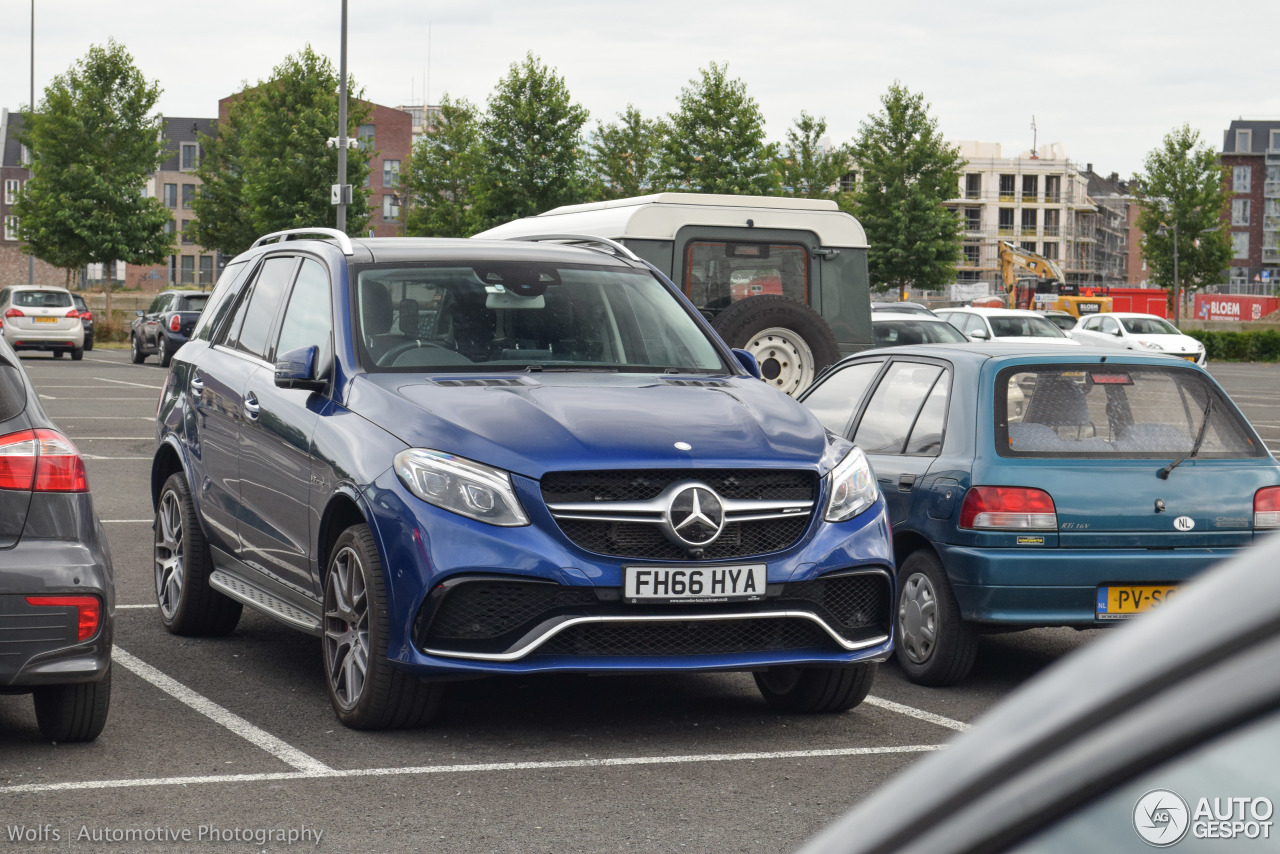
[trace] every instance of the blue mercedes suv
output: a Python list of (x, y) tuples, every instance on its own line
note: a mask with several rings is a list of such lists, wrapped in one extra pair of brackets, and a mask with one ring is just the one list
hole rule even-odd
[(862, 451), (832, 435), (803, 406), (762, 382), (750, 355), (729, 350), (668, 279), (620, 245), (593, 238), (520, 241), (349, 238), (338, 231), (306, 229), (268, 235), (226, 266), (189, 343), (175, 354), (160, 400), (151, 486), (155, 513), (155, 577), (160, 619), (176, 635), (216, 635), (233, 631), (244, 605), (320, 637), (329, 699), (343, 724), (364, 729), (416, 726), (431, 720), (449, 680), (502, 673), (751, 670), (763, 696), (775, 708), (800, 712), (840, 712), (861, 702), (892, 645), (893, 558), (885, 505)]

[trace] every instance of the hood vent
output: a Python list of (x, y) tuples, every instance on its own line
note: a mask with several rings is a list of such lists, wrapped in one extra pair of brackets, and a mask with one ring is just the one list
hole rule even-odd
[(721, 380), (705, 380), (683, 379), (662, 380), (665, 384), (675, 386), (696, 387), (719, 388), (724, 386), (725, 382)]
[(516, 387), (528, 385), (526, 381), (516, 378), (467, 378), (463, 379), (434, 380), (435, 385), (450, 387)]

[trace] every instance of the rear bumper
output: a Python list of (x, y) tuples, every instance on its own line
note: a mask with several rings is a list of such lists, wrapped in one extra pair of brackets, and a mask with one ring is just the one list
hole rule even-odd
[(938, 552), (952, 584), (964, 618), (969, 621), (1023, 626), (1100, 625), (1094, 613), (1098, 585), (1132, 583), (1180, 583), (1241, 550), (1230, 548), (1182, 548), (1174, 550), (1124, 549), (991, 549), (938, 545)]
[[(0, 550), (0, 689), (99, 681), (108, 669), (112, 648), (114, 600), (110, 559), (97, 543), (87, 544), (72, 541), (24, 539), (12, 548)], [(68, 606), (30, 606), (27, 596), (53, 596), (58, 595), (94, 595), (101, 601), (97, 631), (85, 640), (77, 640), (76, 608)]]
[(71, 349), (83, 346), (84, 334), (84, 326), (78, 322), (70, 329), (36, 329), (18, 328), (8, 323), (4, 324), (3, 334), (6, 341), (16, 350), (27, 349), (42, 350)]

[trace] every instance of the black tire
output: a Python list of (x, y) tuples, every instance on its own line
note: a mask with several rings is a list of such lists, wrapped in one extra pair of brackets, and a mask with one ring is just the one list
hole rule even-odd
[(850, 665), (806, 668), (794, 667), (777, 667), (755, 673), (754, 678), (758, 689), (768, 704), (778, 711), (790, 713), (827, 713), (844, 712), (860, 704), (870, 691), (874, 683), (877, 667), (873, 662)]
[(50, 742), (85, 742), (95, 740), (103, 729), (108, 716), (111, 690), (111, 670), (109, 664), (106, 673), (99, 682), (43, 686), (35, 688), (33, 692), (37, 721), (42, 737)]
[(418, 727), (429, 723), (438, 710), (444, 689), (443, 683), (424, 681), (393, 666), (387, 656), (388, 636), (384, 573), (371, 531), (364, 523), (347, 528), (335, 543), (326, 568), (322, 650), (326, 687), (335, 714), (343, 724), (354, 729), (369, 730)]
[(209, 586), (208, 577), (213, 569), (211, 554), (199, 522), (184, 473), (176, 472), (166, 480), (157, 503), (153, 540), (154, 571), (159, 615), (162, 623), (170, 633), (186, 636), (222, 636), (234, 631), (241, 615), (243, 605)]
[(944, 569), (935, 554), (927, 549), (920, 549), (910, 554), (900, 567), (895, 649), (896, 658), (908, 678), (918, 684), (939, 687), (957, 684), (968, 675), (976, 659), (977, 637), (971, 626), (962, 620), (959, 607)]
[(140, 342), (136, 334), (130, 335), (130, 357), (133, 364), (142, 364), (146, 358), (146, 354), (142, 351)]
[(73, 361), (79, 361), (83, 359), (84, 351), (83, 346), (78, 348), (74, 348), (71, 352), (71, 357)]
[(797, 301), (778, 295), (763, 295), (737, 301), (716, 316), (713, 326), (730, 347), (744, 349), (752, 353), (760, 363), (764, 381), (793, 396), (803, 391), (820, 371), (841, 357), (834, 334), (825, 320), (813, 309)]
[(171, 363), (173, 354), (169, 347), (168, 340), (163, 333), (158, 336), (157, 345), (157, 355), (158, 361), (161, 367), (168, 368)]
[(94, 337), (91, 333), (85, 336), (84, 345), (83, 349), (88, 352), (93, 350), (94, 342)]
[(60, 358), (64, 355), (65, 351), (61, 350), (53, 350), (52, 353), (53, 358)]

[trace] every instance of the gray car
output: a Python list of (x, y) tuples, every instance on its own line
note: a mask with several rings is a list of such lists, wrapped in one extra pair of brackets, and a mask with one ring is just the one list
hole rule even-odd
[(51, 423), (12, 348), (0, 339), (0, 693), (33, 693), (38, 726), (44, 739), (60, 742), (93, 740), (101, 732), (108, 714), (114, 603), (113, 574), (104, 532), (93, 508), (82, 459), (74, 445)]

